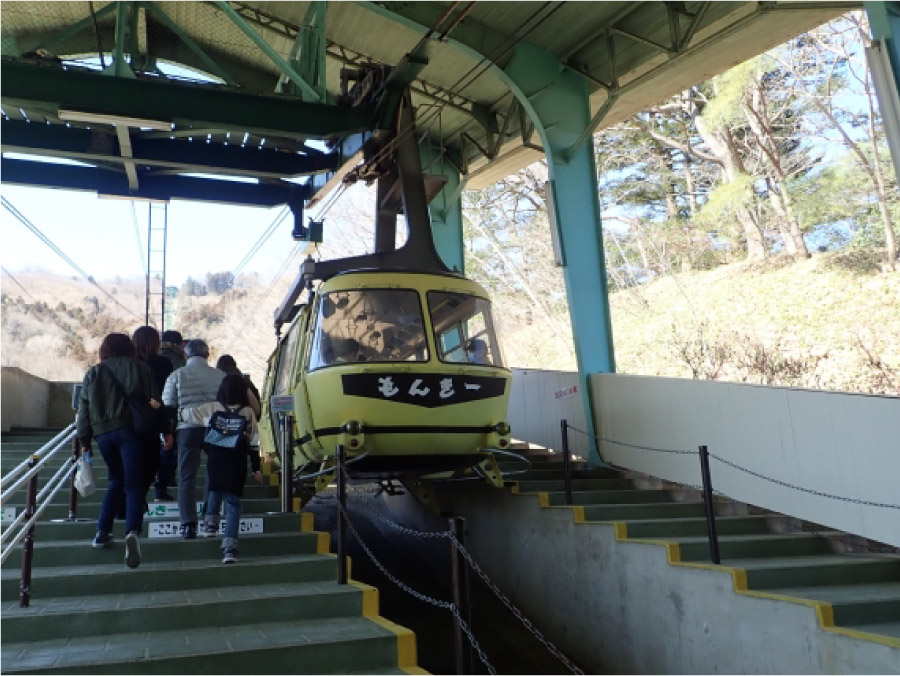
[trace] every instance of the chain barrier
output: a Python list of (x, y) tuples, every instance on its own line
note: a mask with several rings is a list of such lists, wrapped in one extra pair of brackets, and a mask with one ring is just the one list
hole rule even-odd
[(578, 432), (588, 437), (593, 436), (595, 439), (626, 447), (663, 453), (686, 455), (697, 455), (698, 451), (675, 449), (668, 449), (632, 444), (611, 439), (592, 434), (584, 430), (568, 425), (568, 429)]
[[(407, 535), (429, 539), (438, 539), (445, 538), (450, 540), (455, 548), (462, 554), (471, 568), (506, 607), (523, 625), (530, 632), (544, 645), (546, 649), (574, 674), (580, 674), (584, 673), (567, 658), (562, 652), (537, 629), (534, 625), (510, 600), (496, 585), (481, 568), (467, 550), (459, 541), (452, 531), (420, 531), (408, 528), (396, 523), (377, 511), (362, 492), (350, 484), (353, 492), (358, 495), (366, 508), (382, 521), (398, 531)], [(345, 479), (349, 482), (349, 477), (345, 472)]]
[[(847, 497), (810, 489), (784, 481), (770, 477), (746, 468), (710, 452), (709, 457), (727, 466), (765, 481), (815, 496), (866, 506), (900, 510), (900, 505)], [(583, 430), (568, 425), (567, 428), (598, 440), (627, 447), (663, 453), (690, 455), (698, 455), (697, 451), (658, 448), (627, 443), (591, 434)], [(726, 495), (718, 491), (714, 491), (718, 495)]]
[(495, 670), (454, 603), (433, 598), (414, 589), (391, 574), (383, 564), (376, 558), (374, 554), (363, 541), (360, 535), (351, 522), (349, 514), (342, 506), (338, 505), (341, 512), (349, 529), (363, 550), (376, 567), (393, 583), (405, 592), (421, 601), (442, 609), (449, 610), (455, 618), (488, 671), (492, 675), (496, 674)]
[(738, 465), (726, 459), (720, 457), (710, 452), (710, 457), (734, 469), (775, 484), (809, 494), (817, 496), (860, 505), (900, 510), (900, 505), (865, 500), (857, 498), (851, 498), (844, 496), (840, 496), (806, 488), (766, 476)]

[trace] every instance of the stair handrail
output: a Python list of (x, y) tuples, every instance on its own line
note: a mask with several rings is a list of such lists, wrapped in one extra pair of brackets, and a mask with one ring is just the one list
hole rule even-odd
[[(61, 445), (68, 442), (75, 435), (75, 422), (71, 424), (59, 433), (29, 457), (5, 475), (0, 478), (0, 488), (5, 489), (0, 497), (0, 505), (5, 504), (9, 498), (19, 489), (21, 484), (28, 480), (33, 473), (37, 473), (50, 457), (58, 451)], [(18, 479), (12, 486), (7, 486), (11, 480), (30, 468), (31, 472), (25, 476)], [(35, 457), (40, 458), (38, 465), (31, 466), (31, 460)], [(44, 456), (45, 451), (52, 447), (51, 451)]]
[[(35, 512), (29, 516), (27, 509), (22, 511), (0, 535), (0, 542), (4, 542), (15, 534), (11, 541), (5, 544), (0, 555), (0, 563), (4, 562), (15, 548), (26, 536), (31, 528), (62, 487), (65, 481), (75, 470), (76, 458), (74, 454), (69, 456), (36, 496)], [(12, 471), (20, 474), (23, 466), (28, 471), (2, 494), (2, 503), (6, 503), (22, 486), (26, 481), (31, 482), (39, 472), (75, 435), (75, 427), (74, 422), (48, 442)]]

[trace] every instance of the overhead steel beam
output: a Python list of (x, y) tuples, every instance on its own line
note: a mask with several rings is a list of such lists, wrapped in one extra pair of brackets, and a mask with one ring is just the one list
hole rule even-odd
[(141, 176), (139, 189), (135, 191), (130, 190), (125, 172), (115, 172), (93, 167), (73, 166), (4, 158), (0, 162), (4, 183), (37, 187), (82, 190), (115, 197), (162, 200), (183, 199), (267, 207), (286, 204), (293, 199), (305, 199), (308, 192), (306, 186), (289, 184), (249, 183), (172, 175)]
[(174, 22), (156, 2), (141, 2), (141, 6), (146, 8), (153, 16), (153, 17), (161, 22), (168, 28), (206, 65), (210, 72), (217, 76), (227, 84), (232, 85), (236, 84), (235, 80), (212, 59), (206, 53), (201, 47)]
[(56, 45), (67, 40), (75, 35), (92, 26), (93, 20), (98, 20), (111, 13), (116, 9), (116, 4), (111, 2), (95, 12), (94, 17), (88, 17), (57, 33), (47, 38), (42, 38), (39, 42), (29, 49), (24, 51), (34, 51), (39, 49), (43, 49), (53, 53)]
[(91, 71), (30, 64), (4, 59), (0, 68), (3, 84), (0, 94), (3, 100), (27, 108), (30, 103), (39, 108), (57, 110), (61, 107), (77, 110), (171, 121), (175, 125), (185, 124), (226, 130), (249, 131), (263, 135), (284, 136), (301, 139), (337, 137), (368, 129), (370, 111), (362, 108), (343, 108), (322, 104), (307, 103), (292, 97), (252, 95), (228, 90), (220, 86), (176, 83), (167, 81), (133, 80), (107, 77)]
[(227, 2), (217, 1), (213, 3), (239, 27), (276, 66), (303, 92), (304, 97), (313, 102), (322, 100), (319, 95), (288, 62), (283, 59), (277, 52), (246, 23), (240, 15), (231, 8)]
[(147, 136), (136, 134), (130, 137), (130, 157), (124, 157), (126, 153), (120, 138), (117, 148), (116, 135), (95, 129), (71, 128), (60, 125), (49, 125), (3, 120), (0, 124), (0, 139), (3, 151), (63, 158), (95, 163), (135, 164), (144, 166), (175, 169), (183, 172), (222, 173), (276, 179), (293, 177), (335, 170), (338, 164), (338, 153), (315, 153), (308, 156), (265, 148), (242, 148), (238, 145), (172, 140), (153, 132)]

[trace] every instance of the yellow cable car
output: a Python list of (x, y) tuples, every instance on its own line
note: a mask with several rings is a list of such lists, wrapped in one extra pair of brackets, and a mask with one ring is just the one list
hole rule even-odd
[[(503, 449), (508, 446), (510, 430), (506, 418), (511, 373), (504, 366), (491, 315), (490, 300), (481, 285), (457, 275), (375, 270), (340, 273), (320, 284), (311, 301), (302, 307), (269, 362), (264, 402), (273, 396), (292, 394), (294, 422), (294, 467), (327, 468), (338, 444), (343, 444), (356, 474), (383, 479), (415, 477), (480, 465), (494, 483), (503, 482), (489, 449)], [(276, 445), (272, 415), (267, 405), (262, 427), (266, 445)]]

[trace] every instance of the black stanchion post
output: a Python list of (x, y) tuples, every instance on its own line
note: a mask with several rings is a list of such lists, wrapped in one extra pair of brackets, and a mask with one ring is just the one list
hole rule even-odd
[[(76, 472), (72, 472), (70, 483), (68, 507), (68, 517), (70, 521), (75, 521), (77, 516), (77, 500), (78, 494), (75, 485)], [(72, 456), (71, 461), (74, 466), (79, 458), (80, 444), (76, 436), (72, 442)]]
[(344, 472), (345, 460), (345, 450), (343, 445), (336, 445), (336, 479), (338, 508), (337, 531), (337, 553), (338, 563), (337, 580), (338, 584), (347, 584), (347, 566), (346, 543), (345, 515), (346, 507), (346, 488)]
[(289, 415), (281, 415), (282, 435), (282, 443), (281, 466), (282, 470), (281, 483), (282, 513), (289, 513), (293, 511), (293, 487), (292, 452), (293, 430), (292, 417)]
[(571, 456), (569, 447), (567, 430), (568, 428), (566, 419), (561, 419), (562, 448), (564, 469), (566, 504), (569, 505), (573, 504), (571, 476)]
[[(471, 608), (469, 594), (468, 568), (462, 553), (457, 547), (455, 543), (451, 541), (451, 562), (453, 603), (457, 607), (459, 614), (471, 629)], [(454, 618), (455, 656), (456, 660), (457, 674), (473, 674), (472, 650), (458, 618)], [(458, 517), (450, 517), (449, 522), (450, 530), (460, 545), (465, 547), (465, 519)]]
[[(23, 542), (22, 564), (20, 585), (19, 606), (24, 608), (30, 606), (30, 598), (34, 544), (34, 523), (29, 528)], [(34, 474), (29, 481), (25, 514), (26, 520), (31, 520), (36, 510), (36, 504), (38, 480), (38, 475)], [(32, 456), (29, 462), (29, 468), (34, 467), (38, 460), (37, 456)]]
[(720, 564), (720, 559), (719, 546), (716, 523), (714, 500), (709, 463), (709, 454), (707, 446), (699, 446), (703, 495), (704, 499), (707, 522), (711, 561), (716, 564)]

